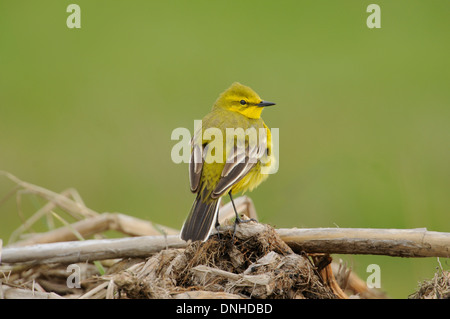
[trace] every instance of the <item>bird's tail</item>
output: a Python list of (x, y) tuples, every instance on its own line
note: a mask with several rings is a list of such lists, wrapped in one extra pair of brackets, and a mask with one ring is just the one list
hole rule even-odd
[(208, 195), (206, 201), (202, 197), (199, 192), (193, 204), (190, 212), (182, 228), (180, 236), (182, 240), (189, 241), (187, 240), (198, 241), (196, 240), (206, 241), (215, 225), (221, 198), (215, 199), (211, 199)]

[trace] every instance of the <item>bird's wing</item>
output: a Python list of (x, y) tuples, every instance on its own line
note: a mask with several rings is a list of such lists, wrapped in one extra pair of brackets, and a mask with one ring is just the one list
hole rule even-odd
[(202, 173), (203, 165), (203, 157), (202, 155), (205, 150), (202, 144), (202, 139), (201, 137), (202, 133), (201, 129), (195, 132), (193, 137), (191, 141), (191, 156), (189, 164), (189, 173), (190, 187), (192, 192), (197, 193), (200, 182), (200, 178)]
[(247, 174), (256, 164), (263, 155), (267, 147), (267, 136), (265, 133), (263, 136), (259, 135), (259, 143), (249, 143), (247, 140), (245, 147), (239, 147), (236, 145), (233, 146), (234, 151), (229, 153), (220, 178), (211, 196), (211, 197), (216, 198), (221, 196), (234, 185), (247, 175)]

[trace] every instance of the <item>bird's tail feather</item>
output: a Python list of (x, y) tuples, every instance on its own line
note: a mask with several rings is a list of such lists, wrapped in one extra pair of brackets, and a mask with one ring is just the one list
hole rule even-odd
[(190, 240), (195, 241), (197, 240), (206, 241), (215, 225), (221, 198), (215, 199), (208, 198), (206, 202), (203, 201), (202, 197), (199, 192), (193, 204), (190, 212), (184, 224), (180, 234), (181, 239), (186, 241)]

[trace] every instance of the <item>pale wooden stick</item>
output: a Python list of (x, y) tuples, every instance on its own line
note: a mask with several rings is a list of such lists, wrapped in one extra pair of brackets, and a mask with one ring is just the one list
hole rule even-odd
[(179, 235), (172, 235), (168, 236), (154, 236), (132, 237), (116, 239), (108, 239), (77, 241), (43, 244), (33, 245), (22, 247), (3, 248), (2, 263), (54, 263), (58, 262), (65, 263), (69, 263), (127, 257), (140, 257), (150, 255), (166, 248), (178, 248), (185, 247), (187, 243), (179, 239)]
[(53, 292), (48, 293), (46, 292), (34, 291), (27, 289), (17, 288), (13, 287), (9, 287), (5, 285), (1, 286), (0, 285), (0, 289), (2, 289), (2, 294), (4, 299), (64, 299), (64, 298)]
[[(20, 235), (31, 228), (33, 224), (37, 222), (41, 218), (45, 215), (45, 216), (49, 216), (48, 213), (58, 206), (55, 202), (50, 201), (37, 211), (29, 218), (25, 221), (12, 233), (10, 237), (9, 242), (15, 242)], [(70, 195), (77, 200), (75, 202), (82, 207), (86, 208), (78, 193), (73, 189), (69, 189), (60, 193), (59, 195), (67, 197)], [(83, 214), (84, 211), (80, 209), (81, 210), (75, 211), (66, 211), (72, 216), (79, 219), (85, 217)]]
[[(366, 229), (332, 228), (318, 228), (316, 229), (281, 229), (277, 231), (281, 238), (296, 252), (340, 254), (367, 254), (406, 257), (450, 257), (450, 233), (435, 232), (422, 229), (403, 230), (399, 229)], [(183, 248), (188, 244), (181, 240), (177, 234), (167, 236), (149, 236), (114, 239), (91, 240), (44, 244), (21, 247), (4, 247), (2, 254), (2, 263), (18, 263), (22, 262), (39, 263), (62, 262), (68, 263), (127, 257), (141, 257), (150, 255), (166, 248)], [(267, 225), (252, 222), (240, 225), (236, 228), (236, 236), (243, 238), (257, 235), (266, 230)], [(234, 226), (226, 226), (225, 231), (232, 230)]]
[(102, 290), (108, 286), (109, 282), (110, 281), (107, 281), (100, 284), (83, 295), (78, 298), (81, 299), (86, 299), (90, 298), (98, 292)]
[[(101, 214), (86, 207), (81, 197), (76, 190), (71, 188), (59, 194), (44, 188), (21, 180), (15, 176), (5, 171), (0, 171), (0, 175), (4, 175), (26, 191), (30, 193), (36, 194), (50, 201), (40, 209), (17, 229), (12, 233), (9, 243), (14, 242), (11, 246), (21, 246), (44, 243), (75, 240), (77, 239), (73, 231), (76, 230), (84, 237), (104, 231), (109, 230), (117, 230), (132, 236), (147, 236), (161, 234), (161, 231), (167, 235), (179, 233), (178, 231), (165, 226), (152, 224), (152, 223), (122, 214), (116, 213), (105, 213)], [(88, 218), (72, 225), (71, 229), (64, 227), (41, 234), (36, 234), (31, 236), (24, 240), (17, 242), (16, 240), (18, 236), (28, 229), (39, 219), (57, 206), (72, 214), (77, 214)], [(243, 213), (249, 217), (258, 220), (256, 210), (252, 201), (248, 196), (242, 196), (234, 200), (238, 213)], [(219, 222), (222, 223), (236, 215), (230, 202), (219, 209)], [(67, 197), (71, 195), (74, 200)]]
[(360, 254), (383, 255), (403, 257), (450, 257), (450, 233), (429, 231), (423, 228), (419, 229), (374, 229), (352, 228), (324, 228), (302, 229), (293, 228), (291, 229), (278, 229), (277, 231), (281, 238), (295, 251), (303, 251), (308, 253), (317, 252), (333, 254)]
[(251, 287), (255, 285), (260, 285), (265, 286), (269, 285), (271, 279), (272, 279), (269, 275), (265, 274), (251, 275), (237, 274), (233, 273), (220, 269), (203, 265), (199, 265), (191, 269), (195, 276), (197, 276), (204, 286), (212, 277), (219, 277), (231, 280), (235, 282), (241, 286), (247, 286)]
[(111, 279), (108, 283), (106, 294), (106, 299), (114, 299), (114, 287), (115, 285), (113, 280)]
[[(10, 247), (26, 246), (36, 244), (77, 240), (74, 230), (84, 237), (86, 237), (109, 230), (115, 230), (131, 236), (145, 236), (160, 235), (164, 233), (167, 235), (174, 235), (179, 233), (178, 230), (165, 226), (154, 224), (149, 221), (118, 213), (102, 213), (97, 216), (85, 219), (74, 223), (69, 227), (65, 226), (57, 229), (42, 233), (32, 235), (23, 240), (12, 243)], [(250, 218), (257, 219), (256, 210), (252, 201), (248, 196), (242, 196), (234, 200), (238, 213), (244, 213)], [(222, 223), (235, 216), (234, 210), (230, 202), (220, 208), (219, 215), (219, 221)], [(22, 233), (28, 226), (22, 225), (16, 232)], [(41, 210), (48, 211), (47, 206), (54, 204), (50, 202)], [(36, 223), (36, 218), (29, 219), (29, 223)], [(34, 214), (40, 218), (43, 214)], [(11, 237), (14, 239), (17, 235)]]
[(99, 214), (93, 210), (86, 207), (81, 203), (78, 203), (61, 194), (59, 194), (44, 188), (21, 180), (15, 176), (7, 172), (0, 171), (0, 175), (4, 175), (5, 176), (17, 184), (31, 193), (36, 194), (55, 204), (61, 208), (67, 211), (72, 212), (78, 212), (85, 216), (95, 216)]
[(109, 230), (115, 230), (131, 236), (145, 236), (160, 235), (165, 232), (167, 234), (177, 234), (179, 231), (165, 226), (156, 225), (156, 227), (151, 222), (122, 214), (118, 213), (104, 213), (97, 216), (79, 221), (71, 224), (70, 227), (66, 226), (62, 227), (43, 233), (33, 235), (24, 240), (16, 242), (10, 245), (10, 247), (26, 246), (29, 245), (47, 243), (69, 241), (77, 240), (76, 232), (82, 235), (83, 238)]

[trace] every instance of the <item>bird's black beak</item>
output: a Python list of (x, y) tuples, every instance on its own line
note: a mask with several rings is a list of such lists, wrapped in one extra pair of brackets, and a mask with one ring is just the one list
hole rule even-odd
[(271, 102), (265, 101), (261, 101), (260, 103), (256, 104), (257, 106), (261, 107), (265, 107), (275, 105), (277, 104)]

